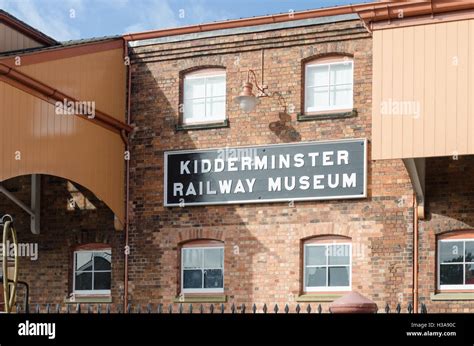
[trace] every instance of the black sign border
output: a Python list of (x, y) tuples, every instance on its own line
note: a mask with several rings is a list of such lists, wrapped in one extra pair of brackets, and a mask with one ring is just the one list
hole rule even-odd
[[(313, 141), (293, 143), (288, 143), (268, 144), (252, 145), (237, 147), (232, 147), (210, 148), (190, 150), (182, 150), (164, 151), (164, 168), (163, 203), (164, 207), (178, 207), (216, 205), (252, 204), (263, 203), (271, 203), (299, 201), (324, 200), (360, 199), (367, 198), (367, 138), (353, 138), (349, 139), (341, 139), (318, 141)], [(266, 147), (291, 146), (300, 146), (330, 143), (349, 143), (351, 142), (364, 142), (364, 168), (363, 172), (364, 176), (363, 183), (363, 194), (327, 197), (300, 197), (292, 199), (288, 198), (246, 200), (215, 202), (183, 202), (183, 204), (179, 203), (167, 203), (167, 198), (168, 188), (167, 184), (168, 172), (168, 155), (181, 154), (196, 153), (223, 150), (226, 149), (240, 149)]]

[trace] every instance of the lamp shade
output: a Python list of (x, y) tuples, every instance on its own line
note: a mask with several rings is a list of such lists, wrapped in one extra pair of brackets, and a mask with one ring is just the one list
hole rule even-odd
[(252, 83), (247, 82), (243, 84), (242, 91), (239, 96), (238, 96), (234, 98), (234, 102), (239, 105), (241, 109), (245, 112), (250, 112), (254, 110), (256, 106), (259, 102), (259, 100), (252, 92), (253, 87)]
[(250, 112), (254, 110), (256, 106), (259, 102), (258, 98), (253, 95), (251, 96), (239, 96), (235, 98), (235, 101), (240, 107), (244, 112)]

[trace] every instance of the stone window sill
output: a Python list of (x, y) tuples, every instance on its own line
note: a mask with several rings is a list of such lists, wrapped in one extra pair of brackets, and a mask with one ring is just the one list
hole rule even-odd
[(218, 128), (224, 128), (229, 127), (229, 123), (228, 119), (223, 120), (225, 121), (220, 122), (208, 123), (188, 124), (177, 124), (176, 127), (176, 131), (197, 130), (213, 129)]
[(339, 293), (306, 293), (301, 295), (297, 297), (296, 302), (331, 302), (343, 296), (346, 292), (343, 292)]
[(466, 300), (474, 300), (474, 292), (444, 292), (440, 293), (431, 293), (430, 297), (432, 301), (445, 301)]
[(69, 304), (88, 303), (95, 304), (108, 303), (112, 303), (112, 297), (107, 295), (108, 296), (77, 296), (72, 299), (71, 297), (65, 298), (64, 303)]
[(355, 109), (351, 110), (336, 112), (322, 112), (306, 114), (298, 114), (297, 116), (297, 120), (300, 121), (312, 121), (319, 120), (338, 119), (342, 119), (356, 117), (357, 115), (357, 111), (358, 110)]
[(178, 296), (173, 299), (174, 304), (175, 303), (226, 303), (227, 301), (227, 296), (223, 294), (204, 295), (188, 294), (189, 295)]

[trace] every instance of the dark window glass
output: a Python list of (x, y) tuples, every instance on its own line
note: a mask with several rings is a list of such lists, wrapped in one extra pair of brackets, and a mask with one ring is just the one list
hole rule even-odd
[(221, 269), (213, 269), (211, 270), (205, 270), (204, 273), (204, 288), (223, 288), (223, 274)]
[(440, 284), (443, 285), (462, 285), (463, 283), (463, 265), (461, 264), (444, 264), (440, 265)]
[(466, 241), (465, 244), (465, 253), (466, 258), (465, 261), (468, 262), (474, 262), (474, 241)]
[(183, 288), (187, 289), (196, 288), (202, 288), (202, 270), (184, 270), (183, 273)]
[(94, 256), (94, 269), (95, 271), (102, 270), (111, 270), (111, 255), (108, 251), (103, 253), (95, 253)]
[(466, 275), (465, 284), (469, 285), (473, 285), (474, 283), (474, 265), (472, 264), (466, 264), (466, 268), (465, 269)]
[(77, 272), (75, 278), (75, 290), (91, 290), (92, 288), (92, 273), (90, 272)]
[(109, 290), (111, 287), (111, 272), (97, 272), (95, 273), (94, 274), (94, 289), (97, 290)]

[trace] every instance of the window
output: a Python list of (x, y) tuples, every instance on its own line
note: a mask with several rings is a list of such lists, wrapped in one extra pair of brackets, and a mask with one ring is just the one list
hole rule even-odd
[(319, 291), (341, 291), (350, 290), (351, 286), (351, 244), (346, 242), (324, 242), (318, 241), (304, 244), (304, 288), (306, 292)]
[(344, 110), (352, 110), (353, 106), (353, 61), (346, 57), (345, 58), (336, 60), (320, 60), (313, 62), (307, 63), (305, 67), (305, 113)]
[(209, 123), (224, 122), (226, 118), (226, 74), (224, 69), (206, 69), (186, 74), (184, 78), (184, 93), (183, 97), (184, 105), (183, 117), (182, 121), (184, 125), (204, 123)]
[(438, 242), (438, 275), (439, 289), (445, 290), (474, 289), (474, 238), (468, 239), (470, 238), (465, 239), (453, 237), (452, 239), (440, 239)]
[(99, 250), (80, 250), (74, 252), (74, 265), (73, 290), (75, 294), (89, 294), (93, 295), (106, 294), (110, 294), (111, 284), (111, 249), (101, 249)]
[(216, 293), (223, 292), (224, 258), (224, 250), (223, 246), (192, 246), (188, 247), (183, 247), (181, 251), (181, 285), (182, 293)]

